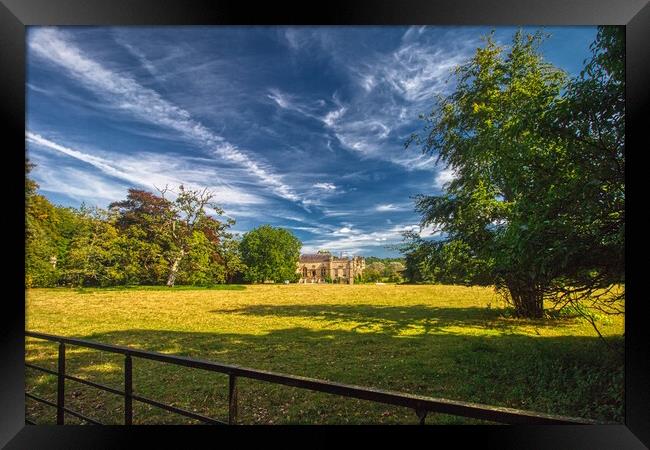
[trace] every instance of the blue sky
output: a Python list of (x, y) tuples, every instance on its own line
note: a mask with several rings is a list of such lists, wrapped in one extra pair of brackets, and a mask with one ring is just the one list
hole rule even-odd
[[(411, 229), (430, 237), (430, 230), (419, 228), (411, 195), (438, 193), (452, 174), (416, 148), (403, 149), (405, 138), (422, 127), (417, 115), (430, 111), (433, 96), (453, 90), (450, 70), (471, 56), (490, 27), (383, 26), (333, 27), (193, 27), (28, 27), (26, 145), (29, 158), (37, 165), (32, 174), (43, 194), (56, 204), (78, 207), (82, 202), (102, 207), (125, 197), (129, 186), (148, 190), (168, 186), (208, 187), (215, 195), (214, 199), (236, 223), (234, 231), (242, 233), (264, 223), (288, 228), (302, 240), (304, 253), (324, 249), (348, 255), (398, 256), (391, 246), (401, 242), (401, 232)], [(551, 36), (541, 47), (545, 58), (574, 76), (579, 72), (597, 32), (595, 27), (544, 28)], [(498, 27), (495, 34), (497, 41), (508, 45), (515, 28)]]

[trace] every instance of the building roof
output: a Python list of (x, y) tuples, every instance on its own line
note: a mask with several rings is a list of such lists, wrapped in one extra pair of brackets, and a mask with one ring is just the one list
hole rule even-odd
[(299, 260), (301, 263), (305, 263), (322, 262), (329, 261), (330, 255), (326, 254), (301, 254)]
[[(333, 255), (329, 254), (324, 254), (301, 254), (299, 260), (300, 263), (310, 263), (325, 262), (329, 261), (331, 256), (333, 261), (344, 262), (349, 261), (351, 258), (341, 257), (337, 257)], [(357, 258), (364, 259), (356, 256), (353, 260)]]

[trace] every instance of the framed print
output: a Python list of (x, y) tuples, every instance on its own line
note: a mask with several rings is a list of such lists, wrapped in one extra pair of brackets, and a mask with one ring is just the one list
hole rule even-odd
[[(648, 111), (648, 48), (650, 8), (645, 1), (598, 2), (338, 1), (310, 7), (267, 3), (255, 7), (230, 1), (3, 1), (0, 10), (1, 85), (6, 144), (7, 242), (16, 247), (6, 257), (5, 305), (2, 444), (10, 448), (118, 446), (136, 439), (183, 443), (198, 438), (296, 437), (332, 445), (353, 434), (384, 440), (418, 439), (504, 448), (641, 448), (649, 445), (648, 341), (637, 265), (628, 263), (641, 247), (629, 244), (629, 192), (636, 193)], [(625, 165), (630, 148), (634, 165)]]

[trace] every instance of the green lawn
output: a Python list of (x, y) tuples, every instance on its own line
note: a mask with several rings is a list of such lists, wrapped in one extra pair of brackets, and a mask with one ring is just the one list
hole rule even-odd
[[(623, 422), (623, 316), (599, 318), (598, 325), (612, 349), (599, 340), (591, 325), (577, 318), (566, 317), (554, 320), (512, 320), (491, 289), (475, 287), (387, 285), (259, 285), (206, 289), (148, 288), (114, 289), (32, 289), (27, 291), (26, 329), (235, 364), (248, 367), (415, 394), (551, 413)], [(418, 423), (414, 411), (256, 381), (241, 379), (239, 383), (239, 417), (241, 423), (288, 424), (340, 424)], [(133, 392), (223, 420), (227, 418), (227, 376), (135, 358)], [(123, 389), (123, 356), (83, 348), (67, 347), (67, 373)], [(123, 398), (70, 381), (66, 382), (66, 406), (106, 423), (120, 424), (123, 419)], [(134, 424), (197, 423), (189, 419), (134, 401)], [(26, 361), (56, 369), (56, 344), (29, 338), (26, 343)], [(54, 401), (56, 397), (56, 377), (26, 368), (27, 391)], [(55, 423), (55, 410), (27, 398), (27, 416), (38, 423)], [(480, 423), (472, 420), (430, 413), (426, 423), (439, 424)], [(65, 423), (82, 423), (68, 414)]]

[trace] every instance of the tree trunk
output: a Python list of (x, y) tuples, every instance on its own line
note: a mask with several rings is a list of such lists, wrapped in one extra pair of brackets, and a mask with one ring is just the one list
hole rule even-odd
[(171, 266), (166, 285), (169, 287), (173, 287), (174, 285), (176, 276), (178, 271), (178, 267), (181, 261), (185, 254), (185, 250), (181, 250), (179, 254), (175, 259)]
[(542, 290), (537, 286), (533, 285), (523, 285), (519, 283), (511, 282), (507, 284), (511, 299), (514, 306), (516, 317), (529, 318), (542, 318), (544, 315)]

